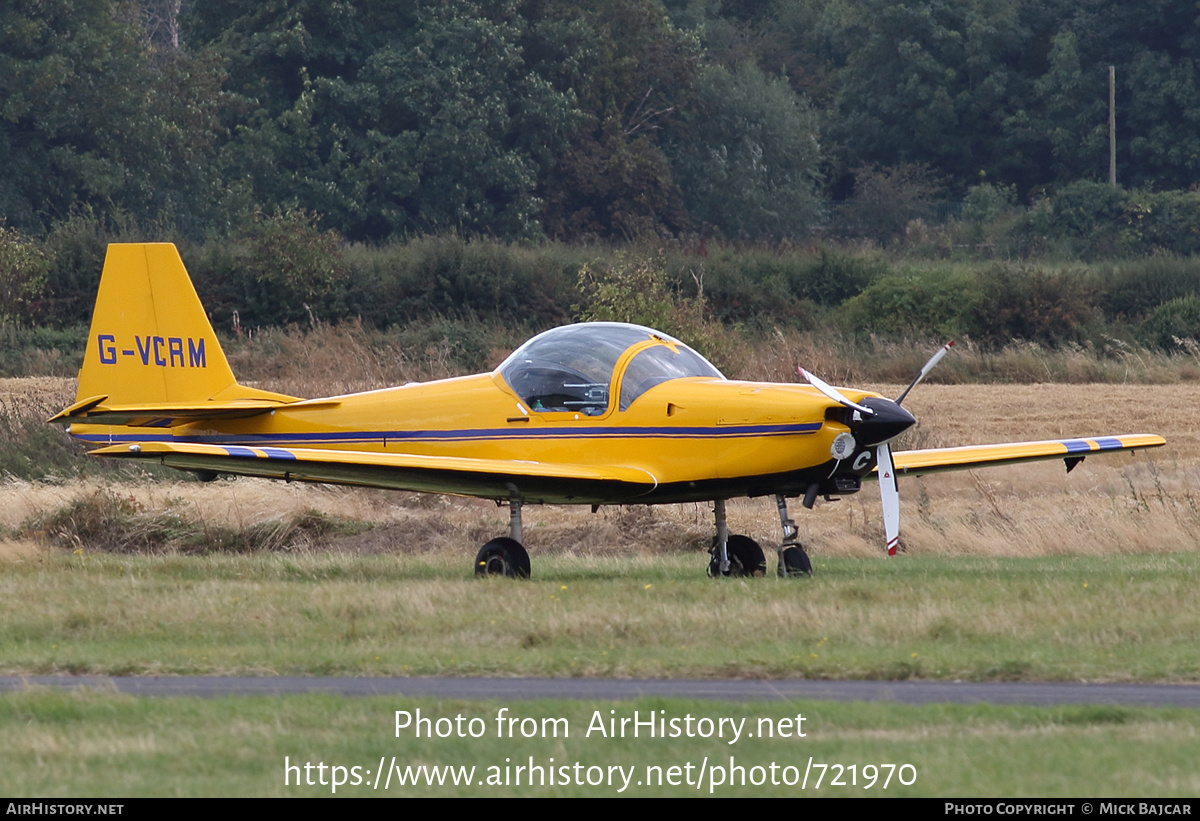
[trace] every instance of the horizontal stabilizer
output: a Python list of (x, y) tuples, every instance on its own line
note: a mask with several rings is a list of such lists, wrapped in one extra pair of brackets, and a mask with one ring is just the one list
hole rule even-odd
[(286, 406), (278, 400), (258, 400), (252, 399), (192, 404), (160, 403), (144, 403), (133, 405), (104, 405), (102, 396), (101, 401), (86, 400), (71, 406), (48, 420), (55, 423), (140, 427), (167, 427), (205, 420), (224, 420), (244, 418), (261, 414)]

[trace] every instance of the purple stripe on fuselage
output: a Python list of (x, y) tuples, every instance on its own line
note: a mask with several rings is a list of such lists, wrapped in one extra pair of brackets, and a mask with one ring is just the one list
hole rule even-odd
[(150, 436), (134, 434), (105, 435), (99, 434), (83, 434), (76, 437), (85, 441), (105, 443), (152, 441), (181, 442), (222, 445), (242, 444), (251, 445), (302, 445), (306, 443), (340, 443), (426, 441), (463, 441), (503, 439), (592, 438), (676, 438), (691, 439), (742, 438), (760, 436), (811, 435), (822, 429), (822, 422), (784, 425), (759, 425), (667, 428), (663, 427), (596, 427), (576, 426), (517, 431), (510, 428), (498, 429), (474, 429), (442, 431), (361, 431), (242, 434), (217, 434), (178, 437)]

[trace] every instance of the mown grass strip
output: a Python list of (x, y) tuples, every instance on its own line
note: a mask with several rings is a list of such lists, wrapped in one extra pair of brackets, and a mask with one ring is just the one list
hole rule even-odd
[[(1188, 797), (1200, 792), (1200, 777), (1192, 764), (1200, 755), (1200, 714), (1193, 710), (1074, 707), (917, 706), (803, 701), (741, 704), (673, 699), (643, 699), (635, 702), (489, 701), (384, 698), (348, 699), (317, 695), (278, 698), (140, 699), (109, 693), (32, 691), (0, 696), (0, 788), (9, 797), (133, 796), (601, 796), (630, 795), (813, 796)], [(658, 717), (675, 737), (650, 737), (644, 724), (635, 738), (628, 722), (622, 736), (619, 721), (635, 717)], [(471, 786), (429, 783), (433, 766), (469, 769)], [(381, 757), (393, 779), (373, 788)], [(826, 770), (819, 788), (813, 763), (843, 766)], [(401, 786), (393, 762), (417, 781)], [(416, 713), (430, 721), (416, 738)], [(886, 790), (887, 769), (867, 770), (866, 766), (894, 765)], [(396, 711), (409, 714), (398, 733)], [(334, 766), (344, 767), (336, 792)], [(744, 719), (737, 741), (732, 728)]]
[(1200, 673), (1194, 649), (1200, 630), (1200, 605), (1194, 595), (1200, 563), (1196, 553), (1143, 556), (999, 558), (909, 557), (899, 560), (819, 558), (814, 579), (709, 580), (691, 554), (631, 558), (545, 557), (531, 582), (474, 578), (461, 554), (448, 552), (401, 557), (271, 553), (199, 556), (43, 555), (4, 567), (0, 580), (0, 670), (6, 673), (472, 675), (715, 676), (898, 679), (1196, 681)]

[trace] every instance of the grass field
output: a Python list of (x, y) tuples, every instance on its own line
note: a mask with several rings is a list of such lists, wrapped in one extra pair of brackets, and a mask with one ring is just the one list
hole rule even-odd
[(777, 677), (894, 679), (1196, 681), (1200, 674), (1194, 643), (1200, 632), (1200, 606), (1194, 594), (1200, 572), (1197, 554), (1089, 557), (911, 557), (900, 562), (837, 556), (818, 561), (814, 580), (707, 580), (695, 555), (599, 558), (562, 556), (545, 559), (538, 577), (526, 583), (473, 579), (461, 557), (441, 553), (409, 556), (289, 555), (170, 557), (83, 555), (27, 559), (5, 571), (0, 589), (0, 673), (202, 674), (511, 675), (653, 677)]
[[(1200, 755), (1200, 712), (1188, 710), (1069, 707), (1050, 708), (943, 705), (924, 706), (802, 701), (740, 704), (662, 699), (615, 703), (543, 701), (510, 703), (425, 699), (343, 699), (318, 695), (276, 698), (142, 699), (103, 693), (30, 692), (0, 696), (0, 791), (11, 796), (435, 796), (773, 796), (1192, 797), (1200, 791), (1195, 762)], [(635, 716), (678, 721), (679, 737), (605, 737), (595, 723)], [(396, 710), (427, 719), (446, 733), (460, 715), (464, 737), (417, 737), (411, 726), (396, 732)], [(511, 724), (512, 738), (495, 719), (502, 708), (525, 724), (529, 738)], [(392, 779), (374, 784), (381, 760)], [(454, 767), (438, 785), (432, 768)], [(770, 725), (775, 737), (759, 736)], [(713, 732), (723, 717), (722, 737)]]

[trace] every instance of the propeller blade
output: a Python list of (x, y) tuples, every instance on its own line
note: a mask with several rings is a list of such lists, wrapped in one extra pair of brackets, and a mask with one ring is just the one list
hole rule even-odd
[(844, 406), (857, 410), (868, 417), (875, 415), (875, 411), (868, 407), (851, 401), (834, 388), (801, 367), (797, 369), (801, 376), (824, 395)]
[(876, 449), (877, 466), (887, 545), (887, 554), (891, 556), (895, 555), (899, 542), (900, 518), (898, 489), (895, 471), (889, 445), (885, 443)]
[(954, 343), (950, 341), (936, 352), (922, 368), (920, 372), (917, 376), (899, 396), (895, 401), (897, 405), (901, 404), (904, 399), (908, 394), (933, 368), (950, 350)]

